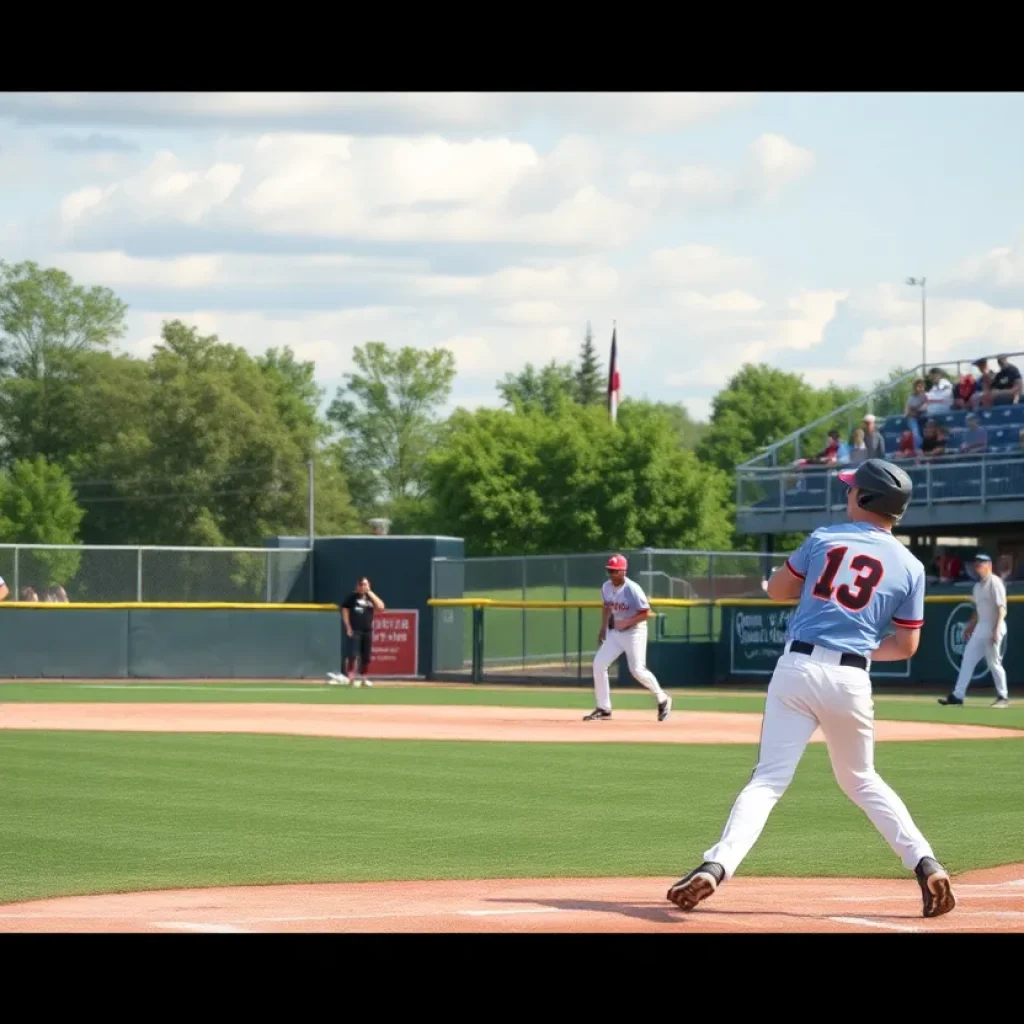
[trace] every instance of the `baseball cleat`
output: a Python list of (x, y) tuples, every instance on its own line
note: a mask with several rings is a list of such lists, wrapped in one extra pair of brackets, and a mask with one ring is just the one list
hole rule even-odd
[(678, 881), (668, 890), (667, 899), (682, 910), (691, 910), (714, 893), (725, 877), (725, 870), (721, 865), (714, 862), (706, 862)]
[(964, 701), (951, 693), (948, 697), (938, 699), (939, 705), (950, 705), (959, 706), (964, 704)]
[(346, 675), (330, 672), (327, 675), (327, 685), (349, 685), (350, 681)]
[(369, 680), (364, 677), (362, 680), (362, 682), (364, 686), (372, 688), (373, 687), (373, 683)]
[(583, 721), (606, 720), (611, 719), (612, 715), (611, 711), (600, 708), (596, 708), (593, 712), (584, 717)]
[(998, 698), (990, 707), (1001, 708), (1009, 707), (1010, 703), (1008, 698)]
[(672, 700), (670, 696), (666, 694), (664, 701), (658, 704), (658, 721), (663, 721), (668, 718), (672, 707)]
[(952, 911), (956, 904), (948, 873), (934, 858), (923, 857), (914, 871), (922, 892), (924, 917), (936, 917)]

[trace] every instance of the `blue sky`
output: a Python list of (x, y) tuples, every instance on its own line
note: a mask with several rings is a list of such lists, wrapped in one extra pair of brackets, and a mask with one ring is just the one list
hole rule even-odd
[(494, 383), (509, 369), (574, 357), (588, 319), (605, 358), (613, 319), (617, 319), (624, 393), (685, 403), (696, 416), (706, 417), (711, 396), (745, 360), (806, 372), (813, 383), (867, 384), (920, 358), (920, 292), (903, 284), (908, 275), (928, 277), (929, 362), (1024, 348), (1024, 94), (41, 94), (0, 94), (0, 257), (64, 267), (81, 283), (111, 286), (130, 306), (125, 349), (145, 355), (166, 319), (178, 317), (256, 352), (285, 343), (316, 364), (328, 401), (351, 363), (352, 348), (369, 340), (453, 349), (460, 369), (451, 405), (497, 404)]

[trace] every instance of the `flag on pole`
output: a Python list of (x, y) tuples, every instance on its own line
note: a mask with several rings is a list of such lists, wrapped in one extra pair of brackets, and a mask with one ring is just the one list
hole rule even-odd
[(617, 342), (616, 338), (617, 328), (613, 327), (613, 334), (611, 348), (609, 380), (608, 385), (608, 406), (612, 423), (617, 421), (617, 410), (620, 399), (620, 377), (617, 362)]

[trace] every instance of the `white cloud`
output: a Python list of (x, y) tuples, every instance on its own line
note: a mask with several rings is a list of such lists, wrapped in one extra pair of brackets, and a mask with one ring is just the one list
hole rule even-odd
[(644, 168), (635, 170), (629, 177), (628, 186), (631, 194), (649, 209), (667, 205), (704, 206), (724, 205), (750, 199), (759, 200), (777, 199), (784, 187), (811, 173), (815, 165), (815, 156), (811, 150), (794, 144), (780, 134), (764, 133), (751, 144), (748, 165), (738, 170), (719, 168), (704, 164), (680, 166), (669, 172)]
[[(618, 245), (633, 237), (644, 219), (641, 212), (584, 181), (589, 157), (574, 145), (543, 158), (529, 144), (503, 139), (454, 141), (435, 136), (412, 138), (365, 138), (304, 134), (267, 136), (222, 147), (222, 158), (211, 164), (189, 165), (171, 152), (161, 151), (143, 171), (105, 190), (98, 201), (94, 190), (67, 197), (62, 208), (65, 221), (81, 232), (111, 230), (122, 224), (186, 225), (264, 233), (382, 241), (515, 242), (536, 245)], [(572, 190), (560, 197), (557, 188), (541, 211), (523, 214), (512, 207), (515, 191), (523, 181), (536, 187), (538, 174)]]
[(671, 287), (695, 286), (728, 280), (742, 280), (755, 266), (751, 259), (729, 255), (720, 249), (709, 245), (690, 244), (670, 249), (659, 249), (650, 255), (650, 264), (654, 277), (660, 284)]
[(736, 290), (709, 295), (693, 292), (685, 293), (681, 298), (682, 305), (689, 309), (708, 312), (732, 314), (754, 312), (760, 310), (765, 306), (765, 302), (748, 293)]
[(965, 260), (953, 270), (949, 277), (949, 284), (986, 284), (998, 289), (1015, 289), (1024, 286), (1024, 231), (1020, 231), (1015, 244), (993, 248), (981, 256)]

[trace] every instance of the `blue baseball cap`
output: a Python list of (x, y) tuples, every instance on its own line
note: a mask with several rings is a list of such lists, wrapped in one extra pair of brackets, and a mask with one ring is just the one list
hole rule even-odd
[(991, 562), (992, 560), (988, 554), (979, 552), (975, 555), (973, 560), (976, 562)]

